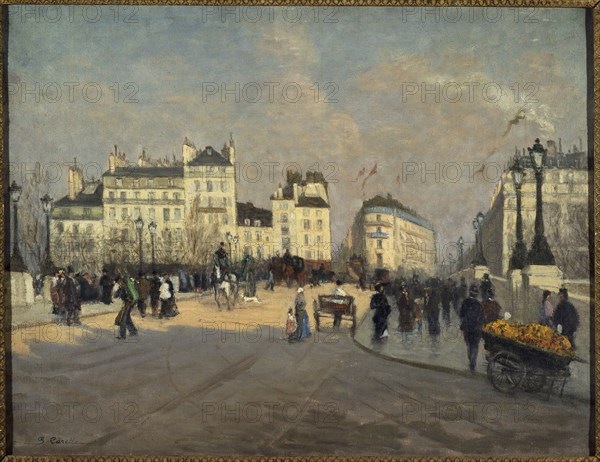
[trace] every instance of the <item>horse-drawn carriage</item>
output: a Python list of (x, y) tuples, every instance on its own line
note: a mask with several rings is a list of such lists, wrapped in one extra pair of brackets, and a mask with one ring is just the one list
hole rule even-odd
[(335, 322), (336, 315), (341, 320), (347, 320), (352, 322), (351, 331), (352, 336), (354, 336), (356, 328), (356, 307), (354, 297), (350, 296), (330, 295), (318, 295), (316, 299), (313, 301), (313, 305), (316, 330), (320, 332), (321, 318), (324, 317), (332, 317)]

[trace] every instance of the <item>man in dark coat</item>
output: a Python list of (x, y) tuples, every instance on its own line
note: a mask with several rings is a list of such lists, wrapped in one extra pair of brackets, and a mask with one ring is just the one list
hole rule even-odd
[(450, 325), (450, 309), (452, 298), (452, 282), (449, 277), (448, 280), (442, 283), (441, 292), (442, 316), (446, 325)]
[(109, 306), (112, 302), (112, 298), (113, 280), (108, 274), (107, 270), (104, 268), (102, 271), (102, 275), (100, 279), (99, 283), (101, 290), (101, 302)]
[(80, 324), (81, 299), (80, 298), (80, 288), (74, 276), (73, 269), (68, 266), (67, 275), (63, 286), (66, 315), (67, 313), (66, 321), (68, 326), (72, 325), (73, 323)]
[(482, 300), (484, 300), (488, 299), (493, 290), (493, 286), (492, 282), (488, 273), (484, 273), (484, 274), (481, 280), (479, 290)]
[(569, 300), (567, 288), (561, 288), (559, 291), (558, 303), (554, 312), (553, 319), (554, 324), (562, 335), (566, 336), (569, 340), (574, 350), (575, 349), (574, 336), (576, 331), (579, 326), (580, 322), (578, 313), (573, 304)]
[(387, 321), (388, 317), (391, 312), (391, 308), (387, 299), (387, 298), (383, 292), (384, 288), (382, 284), (379, 281), (375, 286), (376, 293), (371, 297), (370, 310), (376, 310), (372, 319), (374, 323), (374, 331), (373, 342), (381, 342), (383, 335), (387, 328)]
[(469, 363), (469, 367), (471, 371), (475, 371), (479, 344), (482, 334), (482, 329), (484, 320), (483, 313), (483, 308), (478, 299), (479, 291), (476, 283), (473, 283), (469, 290), (469, 297), (464, 300), (461, 306), (459, 315), (461, 320), (460, 328), (463, 332), (464, 340), (467, 347), (467, 351)]
[(408, 289), (404, 283), (402, 282), (399, 289), (399, 293), (397, 297), (397, 305), (399, 313), (398, 331), (403, 332), (412, 332), (414, 329), (414, 325), (415, 317), (413, 301), (410, 299)]
[(439, 289), (435, 280), (432, 280), (429, 286), (424, 289), (424, 309), (428, 327), (428, 332), (434, 344), (438, 343), (439, 336), (441, 332), (439, 317), (440, 312), (439, 305), (440, 304)]
[(156, 271), (153, 271), (151, 280), (150, 281), (150, 286), (149, 291), (150, 301), (152, 312), (152, 317), (157, 317), (158, 313), (159, 301), (160, 290), (161, 282), (158, 276)]

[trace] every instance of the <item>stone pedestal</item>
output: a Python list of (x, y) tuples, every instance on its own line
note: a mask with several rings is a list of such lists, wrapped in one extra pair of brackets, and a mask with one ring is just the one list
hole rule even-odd
[(490, 274), (490, 271), (488, 267), (483, 265), (476, 265), (472, 268), (474, 269), (474, 274), (473, 278), (477, 281), (481, 279), (485, 273)]
[(10, 288), (6, 288), (10, 291), (11, 306), (25, 306), (30, 307), (34, 302), (35, 297), (33, 285), (33, 279), (31, 275), (25, 272), (9, 272)]
[(523, 322), (525, 317), (525, 304), (526, 296), (524, 287), (522, 270), (518, 269), (510, 270), (508, 274), (508, 280), (510, 287), (510, 292), (511, 296), (510, 303), (510, 312), (514, 321)]

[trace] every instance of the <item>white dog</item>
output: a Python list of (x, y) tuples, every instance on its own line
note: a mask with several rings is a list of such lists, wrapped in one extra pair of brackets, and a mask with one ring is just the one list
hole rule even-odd
[(245, 304), (246, 303), (252, 302), (261, 303), (257, 296), (252, 297), (248, 297), (244, 296), (243, 299)]

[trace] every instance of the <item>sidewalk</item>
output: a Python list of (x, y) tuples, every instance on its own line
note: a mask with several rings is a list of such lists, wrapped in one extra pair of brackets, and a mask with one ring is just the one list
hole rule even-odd
[[(55, 316), (51, 315), (52, 307), (51, 302), (46, 302), (42, 300), (36, 300), (34, 304), (30, 307), (22, 306), (11, 308), (11, 327), (13, 330), (37, 324), (45, 324), (55, 322)], [(108, 305), (100, 302), (92, 303), (83, 303), (80, 317), (84, 318), (109, 313), (116, 313), (121, 309), (122, 303), (119, 299), (114, 299), (112, 304)], [(185, 300), (194, 298), (201, 295), (196, 293), (176, 293), (177, 300)]]
[[(418, 367), (465, 376), (471, 376), (468, 366), (466, 347), (460, 330), (458, 317), (452, 309), (450, 324), (446, 326), (440, 315), (441, 331), (437, 344), (433, 344), (427, 330), (427, 324), (424, 319), (421, 332), (404, 333), (398, 332), (398, 312), (393, 302), (393, 308), (388, 321), (389, 338), (381, 344), (374, 344), (371, 339), (373, 334), (373, 325), (370, 313), (366, 313), (359, 322), (354, 341), (362, 348), (380, 357)], [(589, 363), (572, 362), (570, 365), (571, 375), (564, 388), (563, 397), (569, 397), (588, 402), (590, 398), (590, 371), (589, 358), (586, 351), (578, 351), (578, 355)], [(484, 355), (483, 341), (481, 341), (475, 374), (487, 375), (487, 362)], [(551, 399), (557, 398), (553, 394)]]

